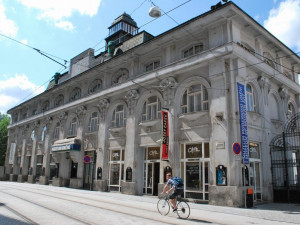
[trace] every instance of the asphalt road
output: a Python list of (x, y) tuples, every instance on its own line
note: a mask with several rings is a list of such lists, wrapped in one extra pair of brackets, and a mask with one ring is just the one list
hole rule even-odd
[(171, 212), (165, 216), (160, 215), (157, 210), (157, 205), (158, 198), (151, 196), (136, 196), (120, 194), (120, 193), (88, 191), (35, 184), (8, 182), (0, 181), (0, 224), (40, 224), (44, 225), (53, 224), (111, 224), (115, 225), (140, 224), (146, 225), (151, 224), (237, 224), (270, 224), (274, 225), (279, 224), (300, 224), (300, 204), (262, 204), (253, 208), (249, 209), (216, 206), (201, 204), (189, 203), (191, 210), (190, 216), (187, 220), (179, 219), (176, 213)]

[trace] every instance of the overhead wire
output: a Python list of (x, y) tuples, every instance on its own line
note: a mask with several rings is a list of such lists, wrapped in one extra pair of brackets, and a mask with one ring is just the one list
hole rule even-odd
[[(171, 19), (177, 24), (179, 24), (176, 20), (171, 17), (168, 13), (184, 5), (193, 0), (189, 0), (185, 2), (166, 12), (162, 10), (163, 12), (162, 16), (166, 15)], [(1, 34), (3, 36), (19, 43), (33, 49), (37, 51), (38, 49), (18, 41), (5, 35)], [(272, 61), (278, 65), (280, 65), (292, 71), (292, 69), (284, 66), (271, 59), (268, 59), (267, 57), (260, 55), (262, 57)], [(158, 19), (159, 18), (156, 18), (149, 21), (136, 29), (139, 29)], [(250, 65), (244, 66), (246, 67), (241, 67), (234, 69), (230, 70), (232, 71), (255, 65), (260, 63), (264, 63), (264, 61)], [(66, 64), (68, 61), (55, 56), (45, 52), (41, 51), (39, 52), (41, 52), (61, 60), (63, 60)], [(143, 5), (147, 0), (146, 0), (142, 2), (141, 5), (136, 8), (131, 14), (133, 13)], [(184, 29), (187, 33), (197, 40), (198, 40), (195, 36), (185, 29)], [(45, 84), (53, 79), (51, 77), (51, 79), (47, 81), (40, 87), (33, 91), (33, 93), (40, 88)], [(119, 39), (125, 37), (125, 36), (131, 34), (129, 33), (128, 33), (120, 37), (119, 38)], [(72, 66), (70, 62), (70, 65), (67, 67), (64, 66), (65, 68), (66, 69), (71, 67)], [(104, 46), (99, 49), (94, 52), (96, 52), (106, 47)], [(272, 76), (271, 79), (277, 75), (281, 74), (283, 73), (279, 73)], [(290, 54), (290, 55), (280, 57), (283, 58), (287, 57), (294, 54)], [(154, 5), (156, 5), (152, 2), (154, 1), (148, 0)], [(91, 68), (84, 65), (80, 65), (88, 68)], [(218, 89), (220, 90), (228, 90), (226, 89)], [(61, 72), (64, 70), (62, 67)], [(210, 88), (212, 89), (216, 89), (218, 88)], [(99, 43), (103, 41), (104, 39), (99, 42)], [(218, 73), (214, 75), (221, 74), (219, 73)], [(212, 51), (210, 49), (210, 48), (208, 50)], [(259, 54), (255, 52), (255, 54)], [(79, 65), (81, 64), (75, 63)], [(214, 53), (212, 52), (211, 52), (212, 54)], [(295, 53), (298, 54), (300, 53)], [(229, 72), (231, 71), (226, 71)], [(28, 97), (27, 95), (26, 98)]]

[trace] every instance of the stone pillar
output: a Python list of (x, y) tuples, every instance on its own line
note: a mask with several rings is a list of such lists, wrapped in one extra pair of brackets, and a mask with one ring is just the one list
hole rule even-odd
[(52, 117), (47, 117), (45, 121), (46, 131), (44, 143), (43, 157), (42, 174), (40, 177), (39, 182), (41, 184), (48, 185), (49, 183), (50, 165), (50, 144), (51, 146), (50, 139), (51, 141), (50, 125), (51, 125), (53, 120)]
[(32, 141), (32, 148), (31, 161), (30, 170), (31, 170), (29, 175), (28, 176), (28, 182), (31, 183), (35, 183), (36, 175), (36, 164), (37, 160), (36, 149), (38, 136), (37, 133), (40, 123), (39, 121), (35, 121), (33, 125), (34, 137)]
[(126, 95), (125, 96), (126, 101), (128, 105), (128, 115), (126, 123), (126, 137), (125, 156), (124, 169), (126, 170), (129, 166), (132, 170), (132, 181), (130, 182), (122, 181), (122, 193), (129, 194), (137, 195), (138, 193), (137, 175), (138, 171), (138, 166), (137, 162), (138, 158), (138, 148), (136, 142), (136, 124), (135, 109), (137, 101), (139, 97), (139, 94), (137, 90), (133, 89), (133, 90), (128, 91)]
[[(97, 160), (95, 167), (96, 167), (94, 177), (94, 189), (100, 191), (107, 191), (108, 184), (109, 170), (108, 159), (109, 161), (109, 151), (106, 147), (107, 128), (105, 120), (107, 112), (107, 110), (109, 106), (109, 100), (107, 99), (102, 99), (97, 105), (97, 106), (99, 113), (99, 124), (98, 139)], [(102, 177), (98, 179), (97, 176), (97, 169), (98, 167), (102, 169)]]

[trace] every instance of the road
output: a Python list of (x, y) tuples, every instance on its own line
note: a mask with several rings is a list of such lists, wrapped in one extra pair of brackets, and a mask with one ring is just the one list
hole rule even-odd
[(44, 225), (53, 224), (111, 224), (115, 225), (140, 224), (146, 225), (155, 224), (182, 224), (186, 225), (207, 224), (268, 224), (300, 224), (300, 204), (265, 204), (249, 209), (214, 206), (202, 204), (189, 203), (191, 210), (191, 214), (188, 220), (179, 219), (175, 213), (171, 212), (166, 216), (158, 214), (156, 204), (159, 199), (151, 196), (135, 196), (116, 193), (101, 192), (81, 190), (35, 184), (10, 182), (0, 181), (0, 224), (40, 224)]

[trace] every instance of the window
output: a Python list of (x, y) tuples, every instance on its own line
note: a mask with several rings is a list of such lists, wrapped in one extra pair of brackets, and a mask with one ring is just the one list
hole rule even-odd
[(45, 125), (43, 128), (41, 139), (41, 141), (45, 141), (46, 134), (47, 128)]
[(255, 98), (253, 89), (251, 85), (247, 84), (246, 87), (246, 95), (247, 101), (246, 99), (247, 103), (247, 111), (250, 111), (255, 112), (256, 110)]
[(181, 109), (182, 107), (182, 113), (189, 113), (193, 112), (204, 111), (208, 110), (208, 93), (206, 88), (201, 84), (195, 84), (197, 85), (193, 85), (186, 89), (183, 95)]
[(151, 96), (151, 97), (147, 99), (143, 106), (142, 117), (142, 121), (145, 121), (159, 119), (161, 115), (161, 103), (158, 97), (156, 96)]
[(31, 137), (32, 142), (35, 138), (35, 130), (32, 130)]
[(57, 107), (63, 105), (64, 101), (64, 96), (63, 95), (59, 95), (55, 100), (54, 106)]
[(188, 49), (183, 52), (183, 57), (186, 58), (193, 55), (200, 53), (202, 50), (203, 52), (203, 44), (197, 44), (199, 45), (194, 45), (194, 46)]
[(92, 114), (89, 120), (88, 131), (89, 132), (93, 132), (98, 131), (99, 125), (98, 120), (99, 122), (98, 118), (98, 114), (99, 113), (96, 112), (92, 113)]
[(48, 101), (44, 102), (44, 103), (42, 107), (42, 111), (44, 112), (48, 110), (49, 110), (49, 104), (50, 106), (49, 101)]
[(276, 69), (276, 66), (274, 58), (273, 58), (269, 52), (265, 52), (263, 53), (264, 61), (264, 62), (273, 68)]
[(55, 129), (54, 130), (54, 139), (57, 139), (55, 140), (59, 139), (60, 129), (60, 125), (59, 121), (56, 125)]
[(98, 91), (102, 88), (102, 81), (98, 79), (97, 79), (93, 81), (89, 88), (88, 93), (91, 94), (92, 94)]
[(77, 132), (77, 118), (73, 118), (70, 125), (69, 135), (74, 136), (76, 136)]
[(295, 110), (293, 105), (291, 104), (293, 103), (289, 103), (288, 106), (288, 117), (290, 117), (294, 115), (295, 114)]
[(73, 90), (70, 95), (70, 101), (74, 101), (80, 98), (81, 96), (81, 89), (80, 88), (77, 88), (73, 89)]
[(158, 60), (153, 62), (152, 62), (146, 65), (145, 67), (145, 71), (147, 72), (157, 69), (159, 66), (160, 68), (160, 61)]
[(124, 105), (118, 105), (115, 109), (112, 116), (112, 120), (111, 123), (112, 127), (121, 127), (125, 126), (126, 122), (125, 108)]

